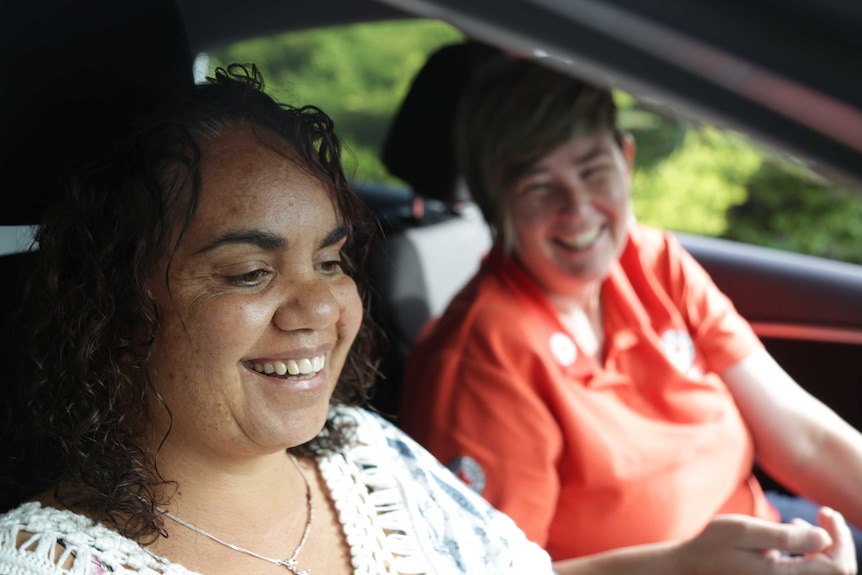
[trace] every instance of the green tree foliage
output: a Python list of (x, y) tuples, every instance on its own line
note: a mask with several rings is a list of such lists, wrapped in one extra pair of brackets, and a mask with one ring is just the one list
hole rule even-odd
[(635, 214), (641, 222), (660, 228), (699, 234), (717, 236), (726, 232), (728, 224), (726, 214), (728, 209), (745, 201), (747, 196), (746, 184), (751, 176), (759, 167), (762, 160), (760, 154), (743, 135), (723, 131), (707, 125), (697, 126), (670, 120), (640, 107), (630, 95), (617, 92), (615, 97), (620, 113), (620, 126), (635, 136), (636, 144), (635, 168), (632, 183)]
[(704, 126), (687, 130), (681, 144), (662, 160), (649, 167), (636, 168), (632, 182), (635, 212), (639, 220), (657, 227), (714, 236), (722, 235), (727, 229), (726, 211), (730, 208), (745, 201), (747, 196), (746, 186), (750, 177), (760, 166), (762, 160), (756, 150), (739, 135), (723, 133), (712, 127)]
[(397, 182), (379, 161), (379, 154), (389, 121), (396, 111), (412, 79), (432, 52), (441, 46), (459, 41), (464, 37), (459, 31), (442, 22), (423, 20), (403, 20), (295, 32), (237, 43), (209, 54), (211, 71), (216, 66), (233, 62), (254, 63), (261, 69), (267, 82), (267, 91), (281, 101), (298, 105), (313, 104), (325, 110), (334, 120), (338, 131), (345, 143), (345, 164), (349, 174), (360, 181)]
[(642, 108), (627, 94), (617, 93), (621, 127), (635, 134), (637, 150), (632, 186), (635, 212), (640, 221), (664, 229), (721, 237), (743, 242), (862, 264), (862, 194), (824, 178), (785, 155), (758, 145), (743, 135), (706, 125), (690, 125), (663, 117)]
[(728, 211), (728, 227), (723, 237), (735, 240), (856, 263), (862, 263), (862, 202), (858, 193), (838, 186), (789, 161), (769, 156), (747, 182), (747, 200)]
[(636, 141), (636, 155), (635, 162), (637, 169), (648, 170), (653, 168), (668, 157), (682, 144), (688, 130), (686, 125), (681, 121), (667, 119), (638, 105), (637, 101), (629, 94), (616, 90), (613, 95), (619, 111), (619, 123), (622, 130), (627, 131), (635, 135)]

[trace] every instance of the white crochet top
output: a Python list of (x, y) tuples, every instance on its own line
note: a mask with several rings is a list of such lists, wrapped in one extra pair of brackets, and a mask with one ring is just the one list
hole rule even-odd
[[(478, 574), (552, 574), (549, 555), (527, 539), (508, 517), (496, 511), (439, 463), (436, 459), (389, 422), (364, 410), (353, 408), (334, 408), (332, 418), (357, 421), (356, 444), (344, 452), (320, 458), (317, 463), (333, 499), (351, 554), (355, 575), (409, 574), (446, 575)], [(119, 574), (162, 575), (197, 575), (111, 530), (71, 511), (43, 507), (30, 501), (0, 517), (0, 575), (96, 575)], [(59, 543), (66, 551), (55, 561), (55, 549)], [(16, 545), (20, 533), (33, 534), (20, 545)], [(74, 559), (70, 570), (60, 568), (70, 557)]]

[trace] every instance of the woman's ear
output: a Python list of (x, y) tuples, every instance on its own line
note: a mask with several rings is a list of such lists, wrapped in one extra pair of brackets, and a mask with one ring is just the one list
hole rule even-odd
[(620, 141), (623, 154), (630, 175), (633, 171), (636, 148), (635, 139), (631, 133), (622, 133)]

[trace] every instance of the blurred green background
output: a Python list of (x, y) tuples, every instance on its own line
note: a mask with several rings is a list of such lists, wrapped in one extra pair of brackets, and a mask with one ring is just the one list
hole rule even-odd
[[(862, 264), (862, 194), (820, 177), (795, 158), (761, 147), (744, 135), (701, 124), (688, 124), (667, 118), (640, 107), (628, 94), (616, 93), (623, 127), (636, 135), (637, 155), (633, 184), (634, 208), (639, 221), (661, 228), (724, 238)], [(313, 30), (241, 42), (206, 54), (208, 72), (220, 65), (235, 62), (258, 64), (267, 82), (267, 91), (283, 102), (317, 105), (331, 115), (345, 144), (345, 167), (354, 180), (404, 185), (386, 171), (378, 156), (389, 123), (414, 76), (431, 52), (442, 46), (462, 40), (462, 33), (441, 22), (408, 20)]]

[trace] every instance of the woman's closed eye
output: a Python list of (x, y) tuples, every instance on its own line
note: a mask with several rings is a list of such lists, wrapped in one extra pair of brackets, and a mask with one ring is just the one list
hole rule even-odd
[(346, 275), (348, 266), (347, 265), (345, 250), (347, 245), (348, 236), (344, 235), (333, 243), (323, 246), (321, 250), (317, 252), (315, 270), (320, 274), (331, 277), (336, 277)]
[(265, 269), (257, 269), (237, 275), (230, 275), (225, 278), (232, 285), (243, 287), (255, 287), (260, 285), (267, 279), (271, 272)]
[(587, 182), (600, 179), (610, 172), (611, 166), (603, 163), (595, 164), (584, 168), (581, 173), (581, 179)]
[(533, 181), (526, 181), (518, 184), (516, 188), (518, 196), (524, 197), (538, 195), (547, 192), (552, 186), (551, 182), (543, 180), (535, 180)]
[(339, 275), (344, 273), (344, 268), (345, 264), (339, 255), (338, 259), (327, 259), (318, 263), (317, 267), (320, 272), (326, 275)]

